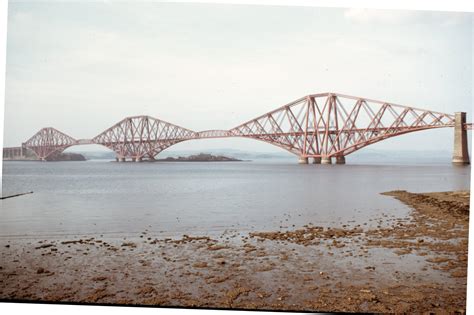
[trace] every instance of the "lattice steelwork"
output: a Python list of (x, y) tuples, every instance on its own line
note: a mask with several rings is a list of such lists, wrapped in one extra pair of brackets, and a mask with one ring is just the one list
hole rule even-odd
[(175, 125), (149, 116), (137, 116), (133, 117), (128, 117), (124, 119), (92, 139), (92, 143), (100, 144), (109, 148), (117, 153), (117, 157), (121, 159), (126, 158), (131, 158), (135, 160), (140, 160), (145, 157), (152, 159), (159, 153), (170, 146), (179, 142), (195, 138), (196, 134), (195, 132)]
[(53, 128), (49, 127), (47, 128), (43, 128), (34, 135), (28, 140), (24, 144), (24, 146), (32, 150), (40, 160), (44, 160), (52, 154), (55, 153), (59, 153), (71, 146), (76, 144), (76, 140), (73, 138)]
[(306, 96), (230, 130), (234, 136), (253, 138), (276, 145), (302, 157), (323, 157), (345, 156), (361, 148), (393, 136), (426, 129), (454, 126), (454, 116), (447, 114), (361, 98), (332, 93), (325, 93)]
[[(343, 157), (361, 148), (385, 139), (411, 132), (442, 127), (454, 127), (455, 119), (453, 115), (385, 102), (333, 93), (320, 93), (306, 96), (229, 130), (208, 130), (197, 132), (148, 116), (127, 117), (91, 140), (87, 139), (76, 140), (52, 128), (43, 128), (24, 144), (32, 149), (40, 159), (45, 159), (54, 152), (60, 152), (72, 145), (88, 144), (93, 143), (103, 145), (116, 152), (119, 159), (130, 158), (139, 162), (142, 158), (152, 159), (159, 153), (170, 146), (186, 140), (210, 138), (239, 137), (257, 139), (280, 147), (303, 158), (312, 157), (316, 159), (322, 158), (329, 159), (333, 157), (343, 159)], [(472, 124), (465, 124), (464, 129), (472, 129)]]
[(196, 134), (196, 138), (219, 138), (232, 137), (233, 135), (231, 131), (227, 130), (204, 130), (206, 131), (201, 131)]

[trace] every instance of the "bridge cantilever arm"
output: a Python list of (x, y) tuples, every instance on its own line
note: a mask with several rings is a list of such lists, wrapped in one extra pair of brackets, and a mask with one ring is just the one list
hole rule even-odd
[(390, 102), (383, 102), (383, 101), (366, 98), (348, 95), (337, 93), (329, 93), (336, 96), (349, 99), (358, 100), (364, 100), (368, 102), (384, 105), (382, 104), (389, 104), (392, 106), (404, 108), (409, 108), (415, 110), (421, 111), (425, 111), (436, 114), (447, 115), (445, 116), (454, 118), (454, 115), (444, 113), (435, 111), (428, 110), (411, 106), (402, 105)]

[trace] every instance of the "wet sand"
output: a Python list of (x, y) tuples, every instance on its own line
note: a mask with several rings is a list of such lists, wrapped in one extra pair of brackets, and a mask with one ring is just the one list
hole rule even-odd
[(146, 230), (137, 235), (125, 238), (96, 235), (49, 239), (5, 238), (0, 240), (0, 299), (7, 300), (49, 301), (143, 305), (278, 310), (383, 312), (465, 312), (469, 202), (469, 191), (414, 194), (402, 190), (384, 193), (389, 198), (397, 198), (414, 209), (407, 218), (399, 218), (389, 212), (377, 220), (377, 228), (369, 228), (349, 222), (333, 228), (319, 227), (309, 224), (289, 230), (255, 232), (247, 234), (229, 230), (217, 237), (183, 235), (180, 239), (163, 238), (154, 232)]

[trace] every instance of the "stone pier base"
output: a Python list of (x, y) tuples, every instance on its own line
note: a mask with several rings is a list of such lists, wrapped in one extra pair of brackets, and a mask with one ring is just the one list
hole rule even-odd
[(316, 164), (321, 164), (321, 157), (314, 157), (313, 160), (313, 162), (311, 163)]
[(300, 157), (298, 161), (299, 164), (308, 164), (308, 158), (306, 157)]
[(345, 164), (345, 157), (343, 156), (337, 156), (336, 159), (336, 164)]
[(332, 160), (331, 157), (322, 157), (321, 160), (321, 164), (332, 164)]

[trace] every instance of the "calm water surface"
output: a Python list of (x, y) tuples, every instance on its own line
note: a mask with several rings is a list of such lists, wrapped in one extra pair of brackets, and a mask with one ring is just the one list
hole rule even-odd
[(213, 235), (229, 230), (245, 231), (256, 230), (273, 230), (297, 228), (309, 223), (325, 226), (339, 226), (346, 223), (376, 225), (376, 219), (386, 215), (405, 218), (410, 209), (391, 197), (380, 195), (384, 191), (400, 189), (416, 192), (424, 192), (469, 189), (470, 177), (470, 167), (454, 167), (450, 165), (413, 166), (401, 165), (299, 165), (292, 163), (225, 162), (205, 163), (120, 163), (101, 161), (81, 162), (3, 162), (3, 196), (33, 190), (33, 194), (1, 201), (0, 237), (29, 237), (55, 235), (109, 234), (128, 235), (146, 230), (173, 236), (185, 234), (196, 235)]

